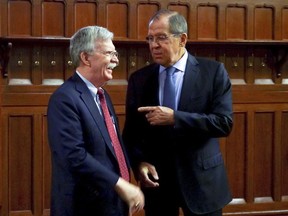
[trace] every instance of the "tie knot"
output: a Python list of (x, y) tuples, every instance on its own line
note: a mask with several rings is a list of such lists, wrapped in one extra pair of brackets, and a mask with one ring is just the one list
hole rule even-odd
[(97, 92), (97, 94), (100, 96), (98, 97), (103, 97), (104, 95), (104, 90), (100, 88), (99, 88)]
[(171, 66), (171, 67), (166, 68), (166, 71), (167, 75), (172, 76), (176, 69), (177, 68), (175, 68)]

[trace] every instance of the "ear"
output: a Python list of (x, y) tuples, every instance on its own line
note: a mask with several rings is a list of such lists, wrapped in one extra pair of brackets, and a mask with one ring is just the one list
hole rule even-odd
[(182, 33), (180, 37), (180, 45), (181, 47), (185, 47), (185, 46), (187, 42), (188, 37), (186, 33)]
[(87, 53), (83, 52), (80, 53), (80, 58), (84, 65), (89, 66), (91, 65), (89, 59), (88, 60), (89, 55)]

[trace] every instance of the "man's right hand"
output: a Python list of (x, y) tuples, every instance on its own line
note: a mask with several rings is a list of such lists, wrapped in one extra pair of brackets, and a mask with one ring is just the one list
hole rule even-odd
[(144, 195), (140, 188), (137, 186), (127, 181), (120, 177), (115, 186), (115, 189), (121, 198), (122, 199), (126, 202), (129, 207), (129, 216), (133, 216), (131, 215), (133, 214), (140, 211), (144, 208), (145, 202)]

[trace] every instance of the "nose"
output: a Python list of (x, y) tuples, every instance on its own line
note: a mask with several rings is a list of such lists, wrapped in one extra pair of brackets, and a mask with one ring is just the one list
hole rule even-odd
[(154, 40), (149, 43), (149, 45), (151, 48), (155, 47), (159, 47), (160, 46), (158, 42), (154, 39)]
[(112, 55), (114, 56), (111, 58), (111, 61), (117, 64), (118, 66), (119, 64), (119, 60), (117, 56), (116, 55)]

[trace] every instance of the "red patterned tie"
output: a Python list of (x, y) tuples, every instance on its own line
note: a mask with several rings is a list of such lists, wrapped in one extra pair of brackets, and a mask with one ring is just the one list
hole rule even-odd
[(103, 113), (107, 128), (115, 151), (119, 166), (121, 175), (125, 180), (129, 181), (129, 172), (126, 163), (122, 148), (113, 124), (112, 119), (108, 110), (108, 109), (103, 89), (99, 89), (98, 92), (99, 98)]

